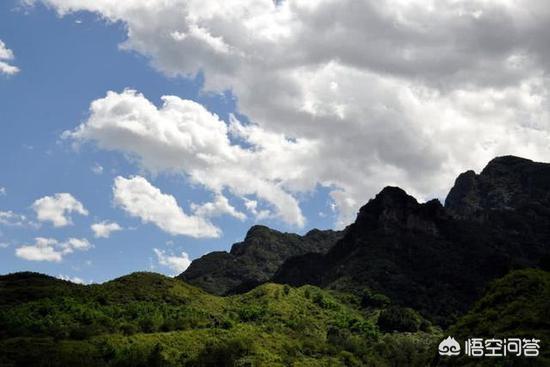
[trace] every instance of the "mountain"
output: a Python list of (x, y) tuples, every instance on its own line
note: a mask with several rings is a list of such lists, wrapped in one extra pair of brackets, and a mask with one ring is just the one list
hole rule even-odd
[[(27, 272), (0, 276), (0, 367), (37, 366), (187, 367), (204, 366), (478, 366), (548, 366), (550, 355), (546, 347), (550, 334), (547, 312), (550, 308), (550, 165), (510, 156), (495, 158), (478, 174), (471, 171), (459, 175), (443, 206), (437, 199), (421, 203), (398, 187), (387, 187), (361, 208), (355, 222), (341, 232), (313, 230), (303, 236), (278, 232), (262, 226), (252, 226), (243, 242), (234, 244), (230, 252), (215, 252), (194, 261), (187, 271), (175, 279), (152, 273), (134, 273), (102, 284), (80, 285), (41, 274)], [(502, 359), (437, 356), (439, 342), (451, 335), (461, 342), (470, 337), (541, 339), (541, 356), (535, 359), (510, 358)]]
[(255, 225), (249, 230), (243, 242), (234, 244), (229, 253), (224, 251), (210, 253), (193, 261), (187, 270), (178, 277), (188, 283), (199, 287), (213, 294), (221, 295), (244, 292), (268, 281), (275, 273), (281, 264), (288, 258), (309, 253), (315, 253), (324, 254), (342, 236), (342, 232), (327, 230), (312, 230), (304, 236), (288, 233), (283, 233), (264, 226)]
[(79, 292), (81, 286), (76, 284), (39, 273), (29, 272), (20, 272), (16, 273), (0, 276), (0, 307), (14, 305), (54, 296), (68, 296)]
[(545, 266), (550, 254), (550, 165), (516, 157), (508, 156), (493, 159), (478, 176), (472, 171), (461, 174), (457, 179), (446, 200), (445, 207), (436, 199), (422, 204), (399, 188), (387, 187), (360, 209), (355, 223), (348, 227), (344, 235), (326, 254), (304, 255), (288, 259), (279, 269), (271, 280), (296, 286), (308, 284), (343, 290), (360, 290), (366, 288), (386, 295), (396, 303), (414, 308), (437, 323), (447, 325), (465, 312), (480, 296), (488, 282), (517, 268)]

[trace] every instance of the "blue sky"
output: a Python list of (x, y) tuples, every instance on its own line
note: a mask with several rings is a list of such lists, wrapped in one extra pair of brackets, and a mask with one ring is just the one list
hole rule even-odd
[(221, 250), (242, 239), (250, 226), (258, 222), (283, 231), (303, 233), (312, 228), (341, 228), (353, 221), (358, 209), (386, 185), (400, 186), (420, 201), (445, 197), (458, 174), (470, 169), (479, 171), (495, 156), (511, 154), (540, 161), (550, 161), (550, 54), (546, 45), (550, 12), (544, 0), (399, 1), (313, 0), (276, 1), (268, 0), (130, 0), (8, 0), (0, 2), (0, 273), (30, 270), (97, 283), (132, 271), (152, 270), (174, 275), (193, 259), (213, 250)]
[[(99, 282), (134, 271), (149, 270), (173, 274), (175, 270), (159, 265), (153, 247), (178, 256), (184, 250), (192, 259), (214, 250), (227, 250), (232, 243), (242, 240), (248, 228), (257, 222), (282, 230), (302, 232), (314, 227), (329, 228), (334, 222), (325, 191), (309, 193), (302, 207), (308, 218), (306, 227), (298, 228), (275, 219), (256, 220), (252, 218), (242, 221), (226, 216), (212, 220), (223, 229), (223, 235), (216, 239), (196, 239), (186, 236), (172, 236), (152, 224), (145, 224), (114, 207), (112, 200), (113, 179), (117, 176), (129, 177), (143, 172), (117, 152), (105, 152), (88, 145), (74, 151), (70, 143), (59, 138), (63, 131), (73, 129), (86, 118), (91, 100), (104, 97), (107, 90), (121, 91), (127, 88), (137, 89), (158, 105), (161, 95), (174, 95), (198, 102), (225, 120), (236, 107), (231, 93), (217, 94), (201, 93), (202, 78), (200, 74), (195, 78), (168, 77), (150, 67), (148, 59), (134, 52), (119, 50), (119, 44), (127, 37), (122, 24), (109, 24), (94, 14), (80, 13), (61, 18), (41, 5), (26, 11), (17, 8), (17, 1), (2, 1), (0, 5), (0, 38), (15, 54), (14, 62), (21, 71), (15, 75), (0, 76), (0, 185), (7, 192), (0, 197), (0, 211), (16, 213), (39, 225), (0, 225), (0, 243), (10, 246), (0, 249), (0, 273), (29, 270)], [(71, 237), (88, 239), (94, 247), (86, 251), (76, 251), (64, 257), (61, 262), (29, 261), (16, 256), (15, 249), (21, 245), (34, 243), (34, 237), (54, 238), (62, 241)], [(31, 206), (35, 200), (57, 193), (71, 193), (89, 212), (88, 216), (71, 214), (73, 225), (57, 228), (49, 223), (39, 223)], [(211, 198), (208, 192), (189, 184), (180, 174), (145, 175), (149, 181), (164, 192), (173, 195), (185, 210), (189, 210), (190, 202), (205, 202)], [(124, 230), (114, 233), (108, 238), (95, 238), (90, 225), (105, 220), (118, 223)], [(97, 174), (91, 169), (99, 165), (103, 168), (103, 174)], [(319, 217), (318, 212), (326, 213), (328, 217)], [(242, 203), (236, 201), (235, 205), (242, 208)]]

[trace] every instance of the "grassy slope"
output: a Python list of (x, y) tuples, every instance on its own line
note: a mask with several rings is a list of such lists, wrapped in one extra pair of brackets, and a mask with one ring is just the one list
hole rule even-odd
[(438, 334), (419, 333), (381, 334), (375, 325), (379, 312), (375, 309), (360, 309), (357, 297), (329, 292), (310, 286), (295, 288), (273, 284), (265, 284), (246, 294), (228, 297), (213, 296), (180, 281), (149, 273), (137, 273), (100, 285), (80, 286), (32, 274), (20, 275), (16, 278), (0, 277), (0, 365), (85, 366), (228, 366), (236, 365), (271, 366), (345, 366), (362, 365), (383, 366), (398, 363), (404, 365), (424, 365), (429, 358)]

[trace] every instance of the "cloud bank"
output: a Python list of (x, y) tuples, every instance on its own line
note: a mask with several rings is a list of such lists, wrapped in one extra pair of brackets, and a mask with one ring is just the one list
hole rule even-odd
[[(276, 2), (269, 0), (209, 1), (198, 0), (130, 1), (41, 0), (63, 14), (81, 10), (94, 12), (113, 22), (123, 22), (128, 36), (122, 47), (148, 56), (155, 68), (170, 76), (192, 76), (204, 71), (206, 91), (231, 91), (237, 98), (239, 111), (256, 124), (251, 127), (237, 126), (231, 130), (258, 144), (249, 150), (228, 142), (226, 126), (190, 102), (167, 96), (160, 110), (135, 92), (112, 93), (92, 104), (91, 118), (73, 134), (76, 139), (95, 139), (103, 148), (124, 150), (137, 156), (147, 168), (181, 171), (216, 193), (227, 187), (236, 196), (254, 195), (273, 206), (277, 215), (290, 223), (304, 223), (295, 193), (314, 189), (318, 185), (327, 186), (344, 222), (355, 214), (356, 209), (384, 185), (397, 184), (422, 198), (444, 195), (458, 171), (481, 167), (493, 156), (510, 153), (540, 160), (550, 160), (548, 102), (550, 57), (546, 36), (550, 30), (550, 9), (544, 0), (414, 0), (366, 1), (346, 0), (299, 0)], [(240, 181), (227, 167), (241, 166), (255, 173)], [(271, 143), (266, 163), (257, 158), (266, 146)], [(213, 135), (207, 139), (200, 134), (209, 125)], [(291, 137), (286, 143), (274, 137)], [(286, 144), (291, 152), (278, 149)]]

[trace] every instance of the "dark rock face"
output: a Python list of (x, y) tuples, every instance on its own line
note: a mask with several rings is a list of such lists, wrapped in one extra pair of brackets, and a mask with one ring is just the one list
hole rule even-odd
[(477, 216), (488, 210), (513, 210), (531, 205), (540, 206), (548, 206), (550, 202), (550, 164), (538, 163), (527, 159), (511, 156), (494, 158), (478, 176), (472, 171), (465, 172), (458, 177), (445, 202), (445, 207), (456, 216), (463, 217)]
[(233, 245), (230, 252), (212, 252), (192, 262), (188, 269), (178, 277), (211, 293), (222, 295), (247, 291), (269, 280), (275, 273), (281, 264), (288, 258), (309, 253), (326, 253), (342, 236), (342, 232), (313, 230), (303, 236), (275, 231), (264, 226), (253, 226), (248, 232), (243, 242), (237, 243)]
[(422, 205), (399, 188), (387, 187), (361, 208), (355, 223), (349, 226), (345, 234), (326, 255), (305, 255), (287, 260), (274, 275), (274, 281), (295, 285), (310, 284), (343, 289), (362, 289), (367, 287), (387, 295), (396, 303), (414, 308), (440, 324), (447, 324), (468, 309), (490, 281), (516, 268), (543, 266), (550, 253), (550, 164), (537, 163), (517, 157), (502, 157), (494, 159), (478, 176), (472, 171), (460, 174), (443, 207), (436, 199)]

